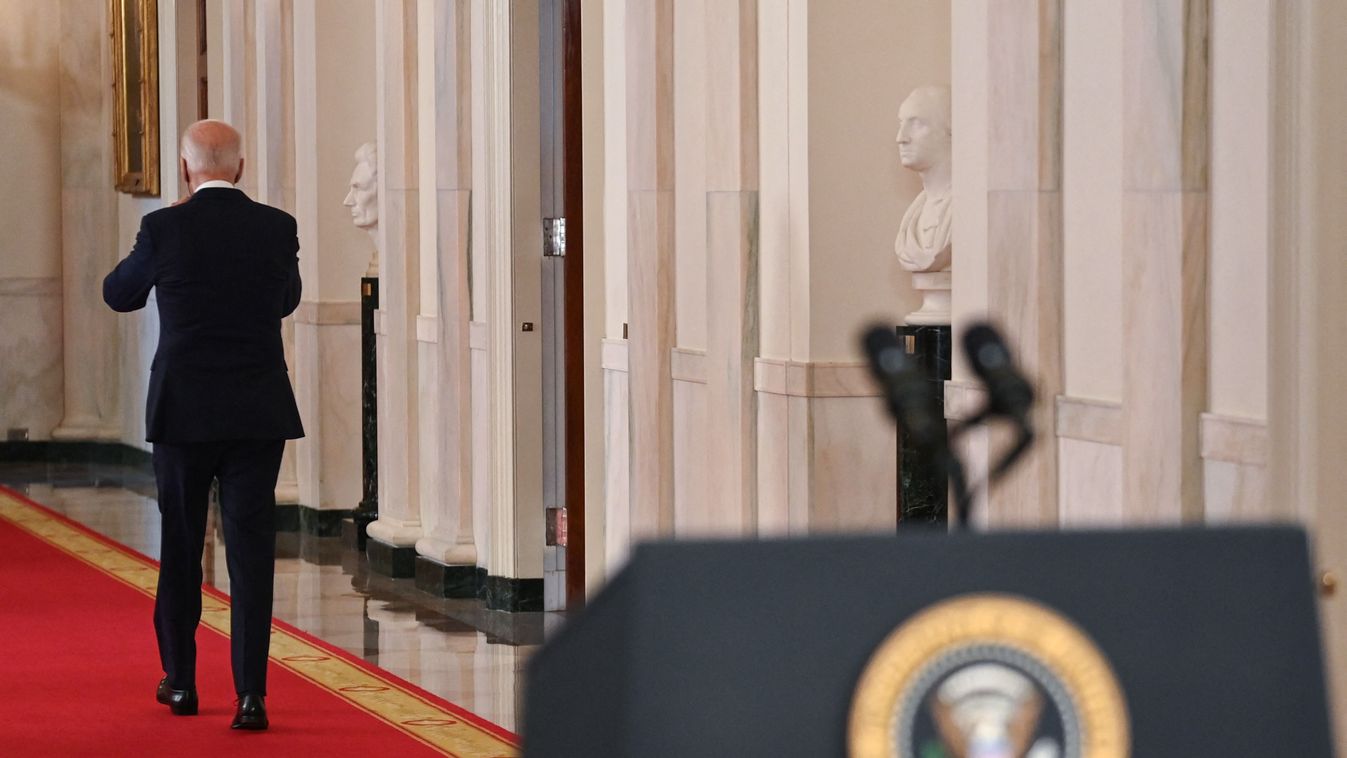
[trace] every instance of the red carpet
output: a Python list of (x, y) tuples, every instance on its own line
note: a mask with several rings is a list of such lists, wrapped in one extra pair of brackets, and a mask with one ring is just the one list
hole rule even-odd
[(0, 756), (148, 756), (281, 755), (316, 756), (437, 755), (489, 758), (517, 754), (515, 735), (279, 622), (274, 626), (268, 702), (271, 729), (250, 734), (230, 730), (234, 696), (229, 666), (228, 598), (207, 589), (202, 627), (197, 633), (200, 716), (176, 718), (154, 700), (153, 691), (161, 675), (152, 628), (153, 590), (158, 564), (0, 487), (0, 653), (5, 680), (0, 696)]

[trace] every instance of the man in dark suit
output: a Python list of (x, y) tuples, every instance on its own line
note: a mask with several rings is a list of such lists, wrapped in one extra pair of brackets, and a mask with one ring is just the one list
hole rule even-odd
[(161, 333), (150, 373), (146, 414), (147, 441), (151, 441), (162, 522), (161, 563), (154, 619), (164, 676), (156, 697), (178, 715), (197, 714), (195, 632), (201, 616), (202, 556), (210, 482), (217, 479), (232, 601), (231, 642), (233, 679), (239, 698), (233, 729), (266, 729), (265, 701), (272, 604), (275, 548), (274, 495), (285, 440), (304, 436), (283, 353), (280, 321), (296, 309), (301, 293), (296, 222), (288, 213), (254, 202), (234, 186), (243, 170), (240, 135), (226, 123), (208, 120), (192, 124), (183, 135), (181, 170), (192, 194), (177, 204), (145, 215), (131, 253), (104, 279), (104, 300), (117, 312), (141, 309), (155, 288)]

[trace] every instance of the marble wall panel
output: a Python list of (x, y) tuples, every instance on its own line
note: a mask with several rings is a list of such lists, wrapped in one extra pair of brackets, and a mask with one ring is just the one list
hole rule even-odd
[(734, 515), (726, 513), (720, 493), (709, 491), (707, 477), (707, 421), (708, 389), (705, 382), (690, 381), (675, 379), (673, 383), (674, 535), (678, 538), (720, 535), (737, 535), (742, 532), (738, 524), (725, 522)]
[(1125, 492), (1129, 518), (1145, 522), (1176, 522), (1200, 517), (1202, 474), (1198, 448), (1199, 416), (1205, 406), (1207, 382), (1206, 308), (1207, 206), (1202, 192), (1128, 192), (1124, 194), (1124, 327), (1125, 352), (1123, 405), (1126, 409), (1124, 430)]
[(668, 534), (672, 527), (673, 506), (672, 403), (671, 365), (674, 334), (672, 289), (673, 193), (667, 190), (630, 192), (630, 248), (629, 271), (631, 291), (643, 294), (631, 302), (629, 355), (630, 375), (632, 526), (637, 534), (647, 537)]
[(416, 453), (419, 457), (418, 480), (420, 519), (426, 535), (443, 529), (448, 511), (445, 501), (450, 494), (446, 491), (444, 467), (448, 464), (441, 458), (441, 399), (439, 346), (435, 341), (426, 341), (425, 336), (434, 337), (433, 331), (428, 335), (421, 334), (424, 324), (436, 320), (418, 316), (417, 367), (417, 394), (416, 411), (422, 421), (418, 426)]
[(711, 491), (718, 495), (729, 518), (736, 519), (739, 533), (752, 534), (756, 529), (757, 402), (754, 395), (754, 360), (761, 346), (760, 330), (757, 229), (757, 195), (753, 192), (711, 192), (706, 194), (708, 225), (706, 233), (710, 261), (706, 285), (709, 320), (716, 326), (708, 335), (707, 377), (709, 384), (708, 473)]
[(811, 533), (814, 499), (813, 460), (810, 454), (813, 445), (812, 426), (813, 419), (810, 412), (809, 399), (805, 397), (786, 395), (786, 429), (787, 495), (789, 534), (800, 537)]
[(1121, 526), (1124, 522), (1122, 498), (1122, 449), (1119, 445), (1061, 437), (1057, 441), (1059, 457), (1059, 518), (1061, 527), (1104, 527)]
[[(1261, 522), (1269, 518), (1283, 518), (1286, 514), (1269, 514), (1268, 470), (1265, 466), (1249, 465), (1217, 460), (1206, 460), (1204, 464), (1203, 475), (1205, 518), (1206, 523), (1217, 524), (1246, 521)], [(1289, 504), (1284, 504), (1283, 509), (1290, 510)]]
[(891, 532), (895, 529), (897, 508), (897, 433), (878, 399), (869, 397), (810, 398), (812, 504), (809, 529), (811, 533), (839, 531), (852, 532)]
[(297, 311), (294, 342), (295, 354), (290, 368), (295, 381), (294, 391), (306, 437), (296, 441), (296, 471), (299, 489), (298, 502), (316, 509), (321, 501), (321, 482), (323, 470), (322, 443), (325, 426), (322, 409), (321, 368), (318, 325), (306, 320)]
[(1266, 422), (1207, 413), (1201, 418), (1201, 453), (1203, 460), (1203, 495), (1204, 515), (1207, 523), (1225, 523), (1237, 521), (1259, 521), (1267, 519), (1297, 519), (1296, 506), (1282, 498), (1271, 498), (1268, 488), (1269, 434)]
[(361, 406), (360, 327), (358, 323), (341, 324), (320, 325), (318, 329), (320, 411), (322, 420), (321, 457), (324, 465), (316, 507), (326, 509), (354, 509), (361, 497)]
[(757, 508), (758, 514), (757, 531), (760, 536), (785, 536), (790, 533), (788, 439), (788, 398), (782, 393), (757, 392), (756, 397), (758, 407), (756, 431), (757, 437)]
[(470, 435), (467, 441), (470, 447), (471, 479), (470, 484), (474, 523), (483, 526), (475, 530), (474, 537), (479, 566), (490, 566), (490, 534), (491, 514), (490, 421), (491, 417), (488, 356), (487, 350), (488, 338), (486, 324), (482, 322), (471, 322), (469, 329), (470, 353)]
[(605, 533), (604, 548), (609, 576), (615, 576), (625, 562), (632, 545), (630, 441), (630, 376), (628, 370), (626, 342), (619, 340), (604, 340), (604, 355), (605, 429), (603, 454), (605, 463)]
[(63, 374), (61, 281), (54, 278), (0, 278), (0, 333), (0, 389), (0, 434), (12, 429), (27, 429), (29, 439), (49, 439), (52, 431), (61, 421), (63, 413)]

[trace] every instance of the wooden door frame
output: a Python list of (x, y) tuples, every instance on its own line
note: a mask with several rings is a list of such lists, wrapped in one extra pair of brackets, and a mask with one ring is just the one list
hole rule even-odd
[(585, 502), (584, 314), (584, 295), (583, 156), (581, 76), (581, 0), (563, 0), (563, 77), (564, 171), (566, 234), (566, 253), (563, 281), (564, 305), (564, 384), (565, 505), (567, 510), (567, 534), (565, 591), (568, 611), (584, 607), (586, 588)]

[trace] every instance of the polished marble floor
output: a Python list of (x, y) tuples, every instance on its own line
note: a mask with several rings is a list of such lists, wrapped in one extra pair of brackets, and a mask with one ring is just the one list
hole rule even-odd
[[(517, 730), (525, 662), (543, 639), (544, 632), (560, 624), (559, 614), (526, 613), (515, 614), (487, 611), (476, 601), (438, 599), (416, 590), (411, 579), (392, 579), (370, 573), (363, 555), (342, 546), (340, 538), (320, 538), (285, 532), (278, 536), (274, 616), (510, 730)], [(118, 542), (156, 559), (159, 552), (159, 523), (153, 475), (131, 467), (94, 464), (0, 463), (0, 482)], [(229, 584), (217, 514), (212, 506), (203, 561), (206, 581), (227, 593)], [(145, 634), (153, 639), (148, 617)]]

